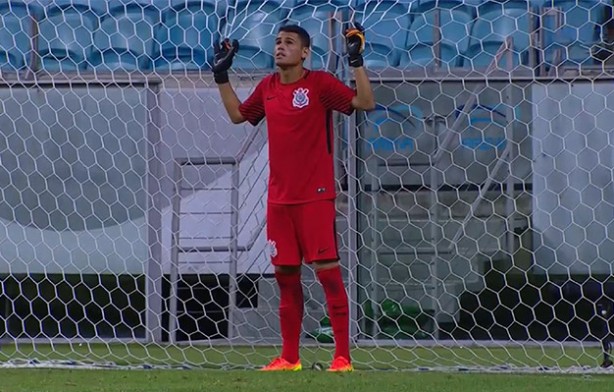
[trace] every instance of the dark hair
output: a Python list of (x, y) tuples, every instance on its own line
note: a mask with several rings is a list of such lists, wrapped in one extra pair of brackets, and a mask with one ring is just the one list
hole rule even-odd
[(279, 28), (279, 32), (283, 32), (294, 33), (298, 34), (301, 40), (303, 47), (310, 47), (311, 40), (309, 34), (306, 30), (301, 27), (297, 25), (284, 25)]

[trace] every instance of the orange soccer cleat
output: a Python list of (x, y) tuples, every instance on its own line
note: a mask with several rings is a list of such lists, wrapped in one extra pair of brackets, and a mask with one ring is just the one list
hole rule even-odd
[(350, 361), (346, 358), (341, 356), (334, 358), (329, 369), (326, 371), (331, 372), (351, 372), (354, 370), (352, 365)]
[(302, 366), (300, 360), (295, 363), (291, 363), (281, 357), (277, 357), (270, 364), (259, 370), (264, 371), (298, 371), (302, 370)]

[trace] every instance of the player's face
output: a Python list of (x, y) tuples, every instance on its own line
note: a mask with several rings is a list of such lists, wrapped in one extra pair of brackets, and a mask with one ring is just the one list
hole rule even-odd
[(303, 47), (302, 43), (298, 34), (289, 32), (280, 32), (276, 38), (275, 51), (274, 50), (275, 64), (280, 67), (287, 67), (296, 66), (302, 63), (304, 59), (308, 56), (309, 50), (307, 47)]

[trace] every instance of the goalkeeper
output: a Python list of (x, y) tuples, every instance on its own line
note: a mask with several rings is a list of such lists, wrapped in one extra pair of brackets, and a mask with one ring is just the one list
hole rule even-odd
[(279, 314), (282, 340), (282, 354), (261, 370), (269, 371), (300, 370), (299, 345), (303, 314), (303, 295), (300, 272), (303, 261), (314, 266), (317, 277), (324, 290), (335, 341), (335, 354), (328, 371), (344, 372), (353, 370), (350, 356), (348, 299), (340, 268), (335, 223), (335, 200), (336, 196), (333, 157), (334, 137), (333, 133), (332, 110), (349, 115), (356, 109), (371, 110), (375, 105), (371, 85), (363, 65), (362, 54), (365, 46), (364, 29), (358, 24), (345, 30), (345, 34), (349, 65), (355, 70), (356, 90), (351, 89), (329, 73), (305, 69), (303, 63), (310, 53), (310, 35), (302, 28), (295, 25), (287, 25), (280, 28), (275, 42), (274, 57), (277, 71), (265, 77), (243, 103), (239, 100), (229, 82), (228, 71), (239, 48), (238, 41), (225, 40), (220, 44), (216, 42), (213, 72), (225, 108), (232, 122), (238, 124), (246, 121), (255, 126), (266, 116), (269, 145), (269, 181), (267, 207), (267, 231), (268, 247), (280, 292)]

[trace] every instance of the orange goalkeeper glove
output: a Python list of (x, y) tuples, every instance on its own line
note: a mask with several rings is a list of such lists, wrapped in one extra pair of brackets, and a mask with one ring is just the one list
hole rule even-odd
[(354, 22), (355, 27), (351, 28), (346, 28), (345, 31), (346, 45), (349, 58), (349, 65), (352, 67), (359, 67), (363, 66), (363, 58), (362, 54), (365, 48), (365, 38), (364, 29), (358, 22)]
[(216, 41), (213, 46), (214, 50), (214, 59), (212, 69), (214, 75), (214, 79), (217, 84), (227, 83), (229, 80), (228, 75), (228, 71), (231, 67), (234, 56), (239, 48), (238, 40), (235, 40), (231, 43), (229, 39), (224, 39), (221, 44)]

